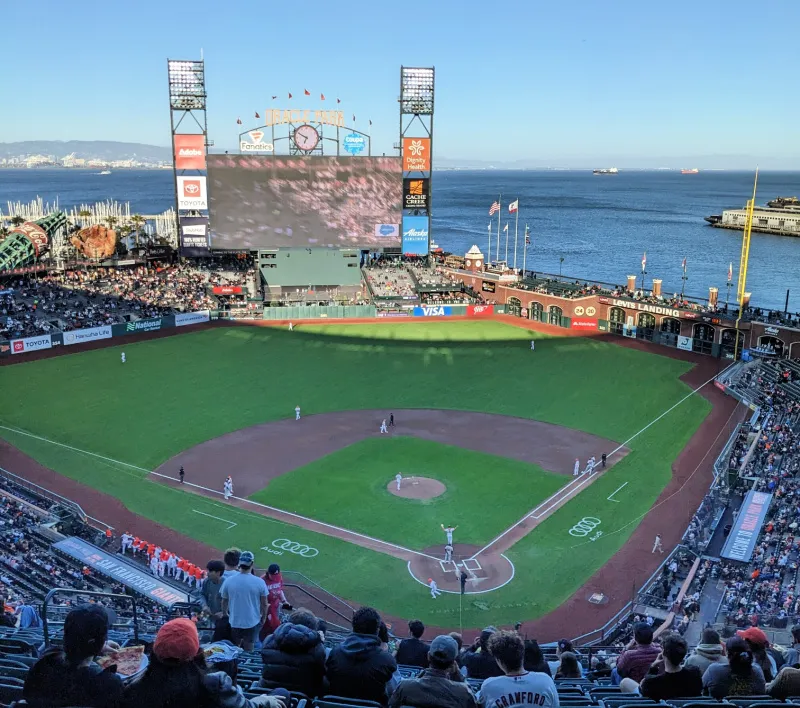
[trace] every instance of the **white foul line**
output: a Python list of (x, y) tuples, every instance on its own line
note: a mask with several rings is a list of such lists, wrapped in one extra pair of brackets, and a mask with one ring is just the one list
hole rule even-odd
[(214, 516), (198, 510), (192, 509), (193, 512), (202, 515), (230, 524), (227, 530), (229, 530), (238, 524), (229, 520), (224, 519), (220, 517)]
[(620, 487), (607, 497), (607, 500), (616, 503), (620, 503), (619, 500), (612, 499), (612, 498), (615, 494), (623, 489), (628, 483), (627, 481), (622, 485)]

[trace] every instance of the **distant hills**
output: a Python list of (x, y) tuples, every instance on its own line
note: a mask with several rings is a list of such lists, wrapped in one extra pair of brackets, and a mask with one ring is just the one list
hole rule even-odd
[(156, 146), (138, 143), (132, 143), (112, 141), (64, 141), (38, 140), (4, 143), (0, 143), (0, 158), (9, 158), (27, 155), (52, 155), (60, 159), (75, 152), (75, 157), (89, 160), (96, 159), (108, 161), (136, 159), (147, 162), (171, 161), (171, 149), (167, 147)]

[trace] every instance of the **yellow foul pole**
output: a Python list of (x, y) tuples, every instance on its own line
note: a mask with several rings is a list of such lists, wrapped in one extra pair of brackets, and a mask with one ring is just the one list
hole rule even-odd
[(743, 235), (740, 262), (737, 285), (737, 299), (739, 306), (738, 316), (736, 322), (736, 340), (735, 345), (734, 360), (738, 360), (739, 348), (739, 326), (742, 316), (745, 304), (746, 281), (750, 246), (752, 224), (756, 195), (758, 176), (758, 168), (756, 168), (752, 198), (747, 202), (746, 209), (746, 220)]

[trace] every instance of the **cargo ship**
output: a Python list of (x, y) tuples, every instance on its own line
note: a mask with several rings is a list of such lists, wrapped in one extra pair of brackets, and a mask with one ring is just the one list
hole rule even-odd
[[(779, 197), (768, 202), (766, 206), (756, 206), (753, 212), (752, 231), (771, 234), (800, 237), (800, 201), (795, 197)], [(705, 221), (715, 227), (739, 230), (743, 230), (746, 222), (746, 208), (725, 210), (720, 214), (705, 217)]]
[(681, 174), (695, 174), (699, 173), (699, 169), (697, 168), (694, 168), (690, 169), (683, 169), (681, 170)]
[(615, 166), (611, 168), (593, 169), (593, 174), (598, 175), (613, 175), (618, 174), (618, 170)]

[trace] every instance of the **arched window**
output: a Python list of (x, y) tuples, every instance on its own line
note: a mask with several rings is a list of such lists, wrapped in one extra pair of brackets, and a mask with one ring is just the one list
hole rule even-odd
[(692, 347), (695, 352), (708, 355), (712, 354), (712, 349), (715, 336), (715, 328), (707, 324), (699, 323), (694, 325), (693, 330), (693, 336)]
[(637, 324), (636, 338), (641, 339), (652, 341), (653, 339), (656, 326), (656, 317), (650, 313), (643, 312), (638, 314)]
[(758, 342), (759, 347), (771, 347), (775, 352), (776, 356), (783, 357), (785, 344), (783, 340), (773, 336), (760, 336)]
[(561, 321), (563, 316), (563, 312), (561, 307), (555, 306), (551, 306), (549, 309), (549, 323), (552, 325), (561, 326)]
[(544, 308), (541, 302), (535, 301), (531, 301), (529, 304), (529, 311), (531, 320), (542, 321), (543, 319), (543, 312)]
[(626, 319), (626, 312), (623, 308), (615, 307), (611, 307), (609, 310), (609, 331), (614, 334), (621, 335), (623, 334), (623, 329)]
[(522, 310), (521, 302), (518, 298), (514, 297), (509, 297), (507, 301), (507, 305), (508, 313), (515, 316), (521, 316), (521, 308)]
[(660, 328), (661, 332), (677, 335), (681, 334), (680, 333), (681, 325), (679, 320), (675, 318), (669, 317), (663, 317), (662, 319)]
[(741, 357), (741, 352), (744, 347), (745, 337), (744, 333), (740, 331), (738, 337), (739, 343), (737, 352), (736, 341), (736, 330), (728, 328), (721, 331), (720, 356), (724, 358), (730, 359)]

